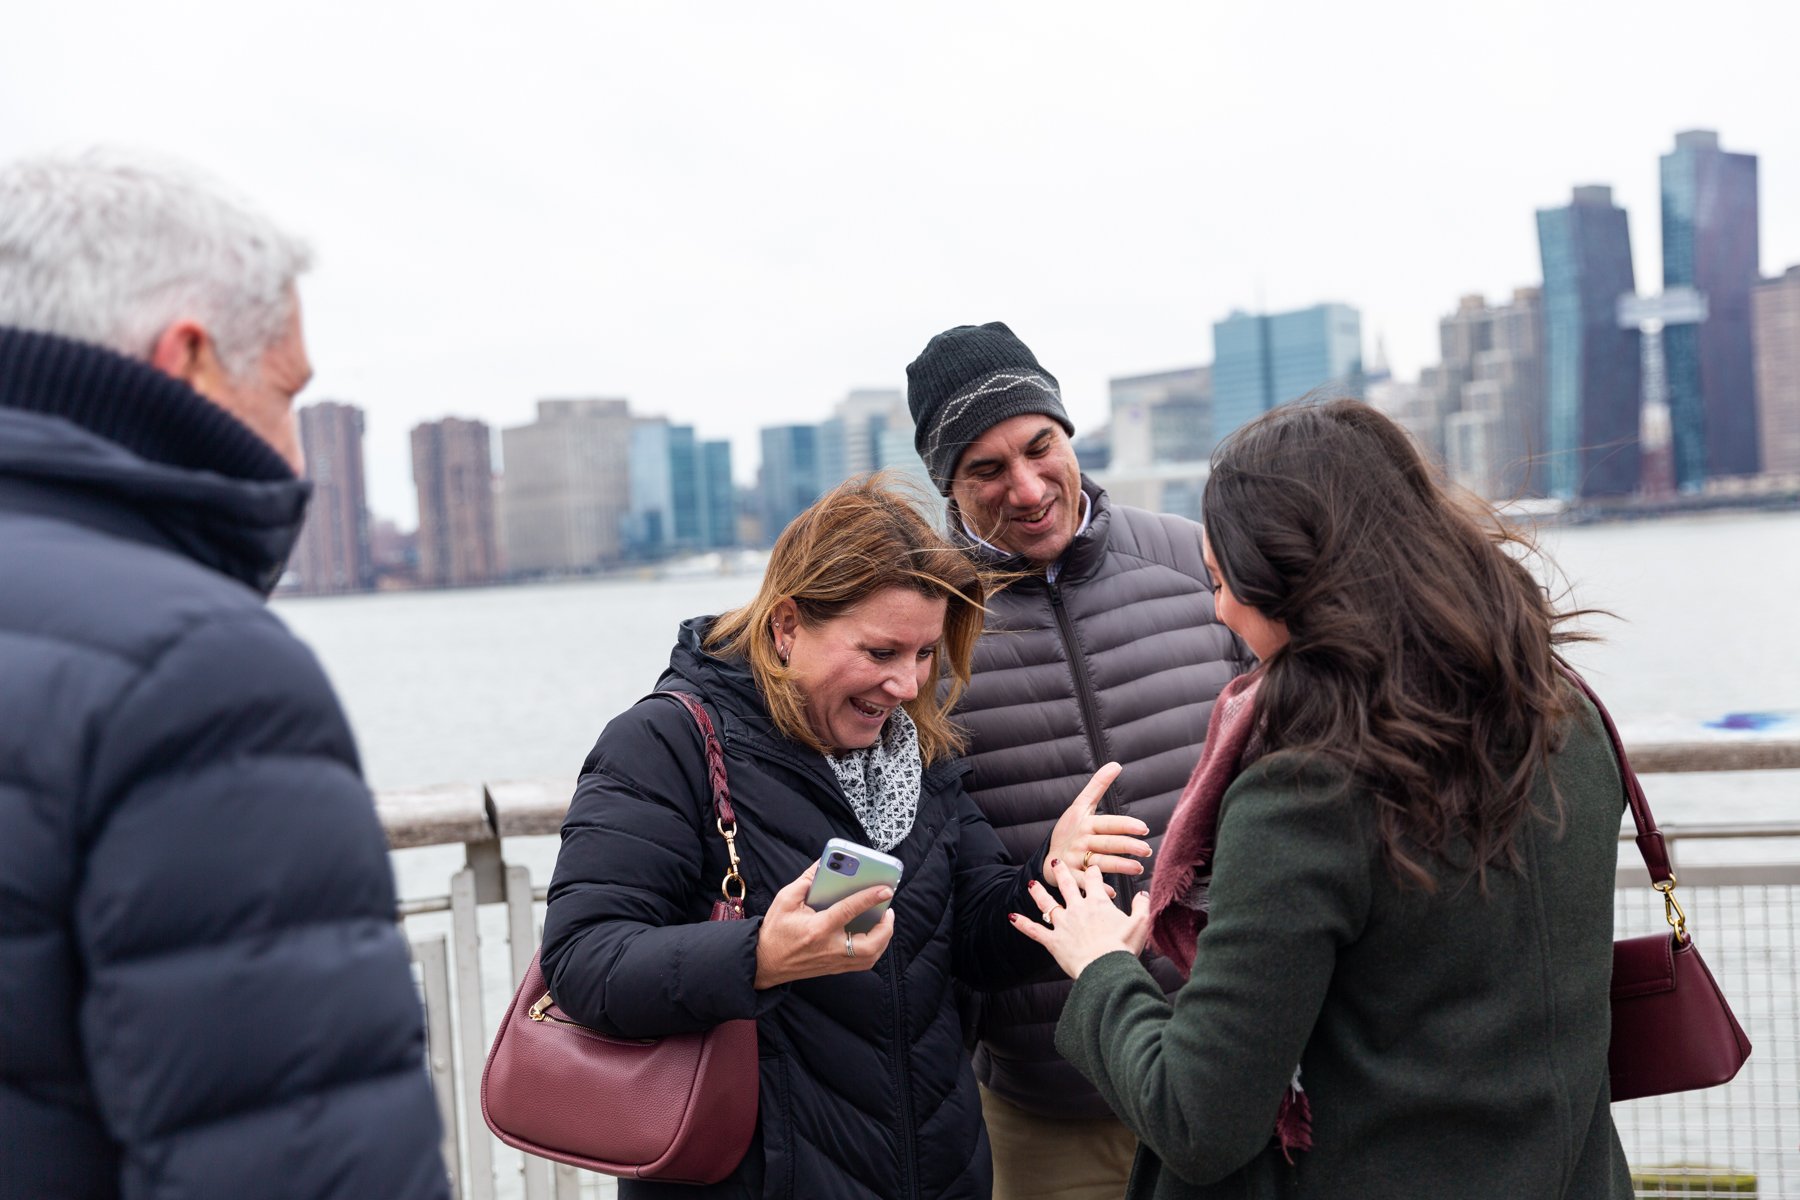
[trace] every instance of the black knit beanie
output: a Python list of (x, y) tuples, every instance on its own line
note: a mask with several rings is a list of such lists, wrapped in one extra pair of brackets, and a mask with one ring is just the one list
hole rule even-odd
[(949, 496), (954, 470), (963, 450), (994, 425), (1020, 414), (1037, 413), (1055, 418), (1072, 437), (1075, 430), (1062, 404), (1057, 380), (1040, 366), (1032, 351), (1002, 322), (992, 322), (978, 326), (958, 326), (935, 335), (908, 368), (908, 405), (915, 424), (915, 447), (942, 495)]

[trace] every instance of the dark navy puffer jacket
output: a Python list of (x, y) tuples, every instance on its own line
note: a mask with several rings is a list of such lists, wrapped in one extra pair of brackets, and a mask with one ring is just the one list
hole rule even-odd
[[(989, 599), (984, 635), (976, 648), (973, 678), (956, 714), (970, 734), (968, 789), (1017, 862), (1045, 837), (1062, 810), (1103, 762), (1118, 761), (1124, 769), (1101, 806), (1145, 821), (1157, 846), (1181, 792), (1199, 757), (1213, 701), (1223, 686), (1253, 661), (1247, 650), (1216, 617), (1204, 565), (1200, 526), (1184, 518), (1110, 503), (1104, 491), (1084, 478), (1093, 518), (1061, 558), (1055, 583), (1039, 568)], [(984, 1085), (1021, 1108), (1047, 1117), (1096, 1118), (1110, 1114), (1104, 1099), (1054, 1048), (1054, 1030), (1071, 983), (1058, 979), (979, 998), (977, 1073)], [(1148, 875), (1111, 878), (1122, 906), (1148, 885)], [(1181, 980), (1170, 964), (1153, 956), (1150, 966), (1170, 993)], [(953, 536), (964, 538), (954, 507), (950, 514)], [(999, 565), (1024, 571), (1029, 565), (1015, 558)]]
[(688, 691), (703, 699), (721, 736), (748, 885), (748, 921), (706, 922), (728, 859), (712, 820), (702, 741), (691, 715), (670, 698), (648, 698), (609, 723), (587, 760), (563, 830), (544, 930), (543, 965), (555, 999), (573, 1018), (615, 1035), (645, 1037), (706, 1028), (729, 1019), (757, 1017), (761, 1064), (759, 1128), (746, 1160), (732, 1177), (711, 1189), (623, 1181), (624, 1197), (799, 1197), (808, 1200), (986, 1198), (992, 1189), (989, 1152), (974, 1080), (962, 1042), (951, 980), (985, 988), (1055, 973), (1047, 953), (1009, 927), (1007, 912), (1034, 912), (1024, 886), (1042, 851), (1024, 869), (1006, 866), (1000, 842), (965, 794), (956, 763), (927, 767), (915, 828), (892, 852), (906, 868), (892, 903), (896, 929), (887, 954), (869, 971), (811, 979), (759, 992), (753, 986), (760, 920), (775, 892), (803, 873), (834, 835), (861, 842), (865, 837), (825, 758), (773, 729), (748, 669), (700, 650), (707, 618), (687, 622), (659, 688)]
[(300, 525), (307, 489), (255, 435), (180, 383), (110, 352), (55, 338), (0, 329), (0, 1196), (7, 1200), (433, 1198), (447, 1195), (436, 1110), (422, 1062), (422, 1021), (395, 915), (391, 870), (348, 727), (318, 664), (262, 603)]

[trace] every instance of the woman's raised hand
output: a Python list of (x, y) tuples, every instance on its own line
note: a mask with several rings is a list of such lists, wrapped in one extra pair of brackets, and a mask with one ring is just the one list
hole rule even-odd
[(1142, 839), (1149, 831), (1145, 822), (1129, 816), (1097, 813), (1098, 806), (1108, 788), (1121, 772), (1120, 764), (1110, 761), (1098, 770), (1053, 828), (1045, 861), (1044, 878), (1054, 883), (1051, 863), (1060, 861), (1078, 872), (1095, 866), (1104, 874), (1141, 875), (1145, 867), (1137, 860), (1151, 857), (1151, 846)]
[(756, 950), (757, 965), (754, 986), (760, 990), (798, 980), (870, 969), (886, 950), (893, 934), (894, 916), (891, 910), (883, 914), (879, 924), (868, 933), (847, 933), (847, 923), (894, 895), (887, 885), (860, 890), (823, 911), (815, 911), (804, 902), (820, 864), (815, 862), (802, 875), (779, 891), (763, 917)]
[(1122, 912), (1111, 901), (1097, 865), (1084, 871), (1073, 870), (1071, 864), (1059, 860), (1049, 871), (1062, 896), (1061, 904), (1035, 879), (1029, 885), (1031, 896), (1040, 911), (1036, 914), (1008, 914), (1015, 930), (1046, 947), (1069, 977), (1077, 979), (1088, 964), (1103, 955), (1120, 949), (1138, 956), (1147, 942), (1149, 931), (1149, 897), (1141, 890), (1134, 896), (1130, 913)]

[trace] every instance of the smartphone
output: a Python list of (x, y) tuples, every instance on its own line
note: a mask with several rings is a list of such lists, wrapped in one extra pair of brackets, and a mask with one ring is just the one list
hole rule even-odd
[[(878, 886), (897, 887), (903, 868), (899, 859), (840, 838), (832, 838), (826, 844), (820, 858), (820, 865), (805, 902), (815, 910), (823, 910), (859, 891)], [(874, 929), (888, 909), (891, 901), (884, 901), (849, 922), (846, 928), (849, 933), (865, 933)]]

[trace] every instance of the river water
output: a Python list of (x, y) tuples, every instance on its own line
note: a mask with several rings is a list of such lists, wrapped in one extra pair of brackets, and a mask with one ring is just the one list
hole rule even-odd
[[(386, 788), (445, 782), (563, 777), (573, 783), (581, 762), (605, 722), (654, 686), (682, 617), (721, 610), (749, 599), (759, 580), (745, 573), (670, 580), (620, 578), (531, 586), (283, 600), (275, 608), (318, 653), (350, 712), (372, 786)], [(1731, 736), (1709, 727), (1734, 714), (1765, 714), (1791, 736), (1800, 734), (1800, 513), (1713, 516), (1547, 530), (1541, 541), (1573, 603), (1617, 614), (1587, 622), (1604, 640), (1571, 648), (1571, 656), (1607, 701), (1626, 733), (1666, 737)], [(1651, 777), (1651, 797), (1664, 821), (1800, 818), (1800, 798), (1780, 776), (1740, 776), (1722, 785), (1710, 777)]]

